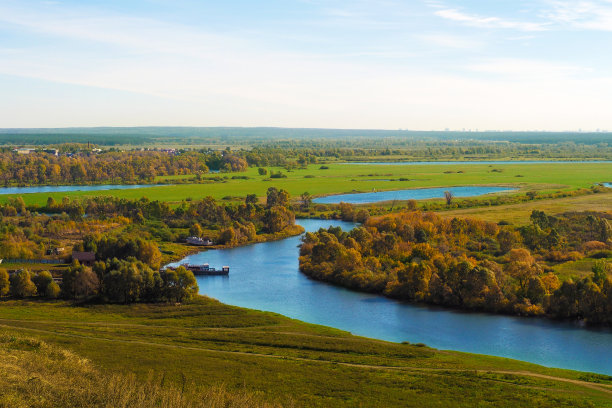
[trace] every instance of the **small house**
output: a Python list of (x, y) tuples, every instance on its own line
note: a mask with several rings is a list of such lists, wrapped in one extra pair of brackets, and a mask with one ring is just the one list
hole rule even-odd
[(96, 259), (95, 258), (95, 253), (93, 252), (85, 252), (73, 251), (72, 254), (72, 261), (76, 260), (81, 264), (87, 266), (93, 266), (94, 263)]
[(213, 245), (213, 243), (208, 237), (202, 238), (194, 236), (192, 236), (185, 239), (188, 244), (200, 246), (209, 246)]

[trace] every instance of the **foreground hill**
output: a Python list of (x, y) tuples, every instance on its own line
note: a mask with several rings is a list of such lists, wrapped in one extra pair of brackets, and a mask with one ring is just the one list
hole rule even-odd
[[(177, 389), (194, 399), (215, 398), (227, 406), (256, 406), (266, 403), (301, 406), (472, 406), (480, 404), (495, 406), (581, 407), (612, 406), (612, 377), (542, 367), (513, 360), (432, 349), (419, 345), (399, 344), (357, 337), (335, 329), (303, 323), (274, 314), (227, 306), (206, 297), (199, 297), (192, 304), (176, 305), (159, 304), (74, 306), (65, 302), (6, 301), (0, 304), (0, 379), (0, 406), (66, 406), (100, 406), (114, 381), (133, 383), (134, 394), (150, 389), (143, 394), (160, 395), (176, 402), (161, 406), (195, 406), (187, 399), (176, 401)], [(47, 384), (54, 382), (66, 397), (74, 396), (75, 400), (58, 399)], [(80, 403), (84, 389), (92, 384), (99, 384), (86, 403)], [(70, 364), (82, 358), (89, 360), (78, 367)]]

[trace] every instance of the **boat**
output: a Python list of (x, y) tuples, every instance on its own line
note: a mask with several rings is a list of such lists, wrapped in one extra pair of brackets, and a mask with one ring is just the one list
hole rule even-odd
[[(199, 265), (194, 265), (186, 263), (181, 265), (186, 269), (192, 271), (194, 275), (198, 276), (208, 276), (225, 275), (229, 275), (229, 266), (222, 266), (222, 269), (211, 268), (208, 263), (203, 264)], [(168, 267), (168, 269), (176, 269), (172, 267)]]

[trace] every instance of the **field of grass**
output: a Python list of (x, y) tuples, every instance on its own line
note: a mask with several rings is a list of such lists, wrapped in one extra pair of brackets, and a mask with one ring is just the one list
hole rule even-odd
[[(230, 393), (240, 391), (266, 401), (299, 406), (340, 406), (465, 407), (469, 406), (612, 407), (612, 377), (548, 368), (514, 360), (448, 351), (440, 351), (417, 345), (399, 344), (357, 337), (335, 329), (303, 323), (279, 315), (224, 305), (214, 300), (202, 297), (189, 305), (95, 305), (73, 306), (64, 302), (5, 301), (0, 304), (0, 330), (5, 338), (35, 338), (52, 347), (59, 347), (91, 361), (93, 369), (107, 373), (128, 376), (133, 374), (142, 382), (154, 374), (169, 386), (180, 387), (189, 383), (197, 392), (219, 385)], [(19, 367), (15, 364), (0, 364), (0, 378), (6, 377)], [(11, 346), (1, 345), (2, 362), (10, 357), (18, 360), (17, 352), (6, 352)], [(4, 393), (14, 389), (1, 387), (0, 402)]]
[[(158, 186), (139, 189), (87, 192), (23, 194), (26, 204), (44, 205), (49, 195), (60, 201), (63, 196), (90, 196), (109, 195), (126, 198), (137, 199), (145, 196), (153, 200), (175, 202), (188, 198), (196, 199), (206, 196), (212, 196), (218, 199), (226, 197), (242, 197), (253, 193), (264, 197), (267, 188), (273, 186), (285, 189), (293, 196), (297, 196), (306, 191), (313, 195), (322, 195), (352, 192), (366, 192), (374, 190), (391, 190), (412, 188), (475, 185), (508, 185), (527, 190), (535, 189), (545, 191), (568, 190), (591, 186), (595, 183), (609, 181), (612, 173), (612, 163), (564, 164), (522, 164), (500, 165), (473, 164), (433, 165), (363, 165), (339, 164), (328, 164), (329, 169), (320, 169), (320, 165), (309, 165), (307, 169), (298, 169), (288, 172), (280, 168), (287, 178), (273, 179), (258, 175), (256, 168), (251, 168), (245, 173), (220, 174), (229, 178), (225, 181), (202, 184), (186, 184)], [(231, 179), (232, 176), (246, 176), (250, 179)], [(0, 202), (8, 200), (10, 196), (0, 196)]]
[(474, 217), (493, 222), (498, 222), (502, 220), (507, 221), (516, 225), (521, 225), (529, 223), (529, 218), (533, 210), (540, 210), (552, 215), (558, 214), (571, 211), (612, 211), (612, 192), (605, 192), (591, 195), (550, 199), (537, 200), (514, 204), (503, 205), (491, 207), (483, 207), (441, 211), (440, 214), (444, 216), (461, 217)]

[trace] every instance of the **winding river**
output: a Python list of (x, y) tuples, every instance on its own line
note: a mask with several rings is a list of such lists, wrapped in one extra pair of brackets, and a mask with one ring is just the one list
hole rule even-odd
[[(228, 304), (254, 309), (276, 312), (295, 319), (342, 329), (357, 335), (397, 342), (405, 341), (420, 342), (439, 349), (448, 349), (513, 358), (552, 367), (566, 368), (612, 375), (612, 330), (583, 328), (571, 323), (553, 321), (537, 318), (525, 318), (479, 313), (470, 313), (398, 302), (376, 295), (360, 293), (309, 279), (298, 271), (299, 236), (282, 240), (223, 250), (204, 251), (188, 257), (177, 263), (210, 263), (212, 267), (231, 266), (230, 276), (198, 277), (200, 292)], [(313, 220), (298, 220), (308, 232), (332, 225), (350, 229), (355, 224), (339, 221)]]

